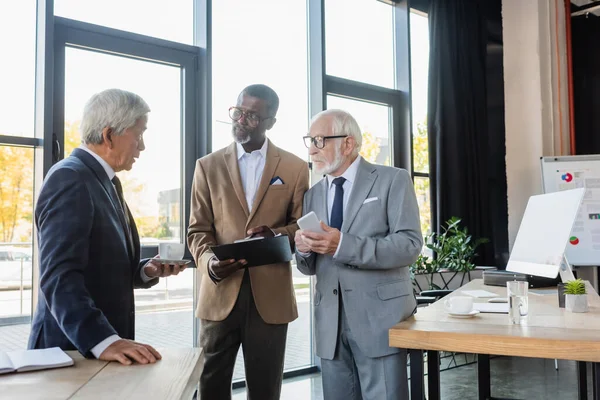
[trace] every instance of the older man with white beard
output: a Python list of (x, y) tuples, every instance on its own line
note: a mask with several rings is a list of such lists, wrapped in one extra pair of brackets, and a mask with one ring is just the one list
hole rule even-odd
[(322, 380), (325, 400), (371, 399), (375, 400), (408, 399), (408, 386), (406, 372), (406, 351), (390, 347), (388, 341), (388, 329), (413, 314), (416, 308), (408, 266), (415, 261), (421, 250), (423, 242), (420, 226), (418, 206), (411, 178), (406, 170), (371, 164), (359, 156), (362, 139), (360, 128), (352, 116), (343, 110), (327, 110), (316, 115), (311, 124), (309, 135), (304, 137), (315, 171), (326, 176), (305, 194), (303, 206), (304, 215), (314, 210), (321, 222), (322, 233), (297, 230), (295, 236), (297, 266), (302, 273), (317, 276), (314, 303), (315, 307), (316, 353), (322, 360)]

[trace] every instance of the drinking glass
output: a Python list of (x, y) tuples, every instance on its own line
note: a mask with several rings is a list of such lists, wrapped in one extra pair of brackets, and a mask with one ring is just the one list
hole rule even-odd
[(525, 322), (528, 314), (528, 281), (507, 281), (507, 295), (509, 303), (509, 321), (513, 324), (519, 325)]

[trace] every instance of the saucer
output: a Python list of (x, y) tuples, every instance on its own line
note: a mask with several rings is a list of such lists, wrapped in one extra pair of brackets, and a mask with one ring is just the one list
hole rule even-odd
[(455, 318), (470, 318), (480, 313), (480, 311), (476, 310), (472, 310), (471, 312), (467, 313), (458, 313), (448, 312), (449, 315)]

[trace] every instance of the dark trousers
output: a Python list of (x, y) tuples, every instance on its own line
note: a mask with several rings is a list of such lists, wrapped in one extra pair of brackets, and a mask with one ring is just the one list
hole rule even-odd
[(287, 328), (288, 324), (268, 324), (263, 321), (256, 308), (252, 293), (249, 275), (246, 270), (237, 300), (232, 311), (224, 321), (201, 320), (200, 335), (200, 345), (204, 351), (203, 370), (200, 380), (200, 400), (231, 400), (231, 385), (236, 357), (241, 343), (244, 359), (248, 400), (278, 400), (280, 396), (283, 372)]

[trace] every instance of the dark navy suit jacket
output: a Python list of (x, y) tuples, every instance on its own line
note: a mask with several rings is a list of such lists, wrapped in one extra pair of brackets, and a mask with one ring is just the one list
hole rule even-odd
[(141, 269), (147, 260), (140, 260), (140, 243), (134, 220), (128, 215), (131, 227), (133, 247), (126, 231), (125, 221), (115, 188), (101, 165), (92, 155), (81, 149), (75, 149), (72, 155), (53, 166), (45, 179), (35, 210), (35, 222), (38, 230), (40, 281), (37, 308), (33, 319), (28, 348), (60, 347), (64, 350), (77, 350), (87, 357), (92, 357), (91, 349), (109, 336), (116, 334), (123, 338), (134, 339), (134, 287), (150, 287), (157, 283), (157, 278), (144, 284), (140, 275)]

